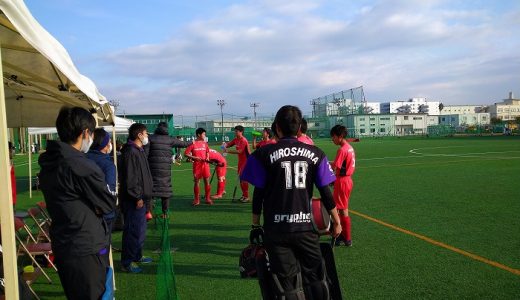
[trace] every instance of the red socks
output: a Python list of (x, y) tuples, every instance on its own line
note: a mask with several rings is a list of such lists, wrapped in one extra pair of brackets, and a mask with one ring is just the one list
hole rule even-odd
[(247, 198), (249, 197), (248, 192), (248, 183), (245, 181), (241, 181), (240, 184), (243, 196)]
[(341, 214), (340, 218), (342, 229), (342, 235), (346, 242), (347, 241), (351, 241), (351, 221), (350, 216), (342, 216)]
[(210, 199), (211, 187), (208, 183), (206, 186), (205, 184), (205, 197), (206, 201), (211, 201)]
[(217, 189), (217, 193), (215, 194), (219, 195), (222, 195), (224, 193), (225, 187), (225, 182), (226, 184), (225, 180), (223, 181), (218, 181)]
[(199, 201), (200, 197), (200, 189), (198, 184), (194, 185), (194, 191), (195, 201)]

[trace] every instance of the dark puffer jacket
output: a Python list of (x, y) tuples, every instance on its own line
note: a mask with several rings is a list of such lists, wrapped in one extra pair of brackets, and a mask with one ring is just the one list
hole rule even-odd
[(148, 160), (153, 180), (153, 197), (169, 197), (172, 195), (171, 176), (172, 154), (172, 148), (176, 147), (183, 148), (187, 147), (193, 143), (191, 142), (186, 142), (172, 137), (168, 135), (167, 128), (159, 126), (155, 131), (154, 134), (149, 136), (149, 145), (145, 148), (148, 154)]

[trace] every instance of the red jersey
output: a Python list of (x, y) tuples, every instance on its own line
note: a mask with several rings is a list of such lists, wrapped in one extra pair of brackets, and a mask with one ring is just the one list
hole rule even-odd
[(310, 145), (314, 145), (314, 143), (312, 139), (306, 135), (301, 135), (301, 136), (297, 138), (297, 140), (306, 144)]
[[(185, 151), (185, 155), (189, 155), (200, 158), (204, 160), (208, 160), (209, 158), (209, 147), (207, 143), (208, 142), (196, 140), (191, 145), (187, 147)], [(195, 161), (193, 164), (193, 171), (202, 169), (206, 167), (209, 167), (207, 162), (201, 161)]]
[(346, 176), (352, 176), (355, 170), (355, 153), (353, 147), (349, 143), (345, 143), (344, 145), (340, 147), (337, 151), (335, 161), (334, 159), (333, 165), (336, 170), (336, 177), (339, 178)]
[(256, 145), (256, 149), (257, 149), (266, 145), (270, 144), (274, 144), (277, 142), (273, 139), (269, 139), (267, 140), (263, 140), (257, 143)]
[(224, 156), (219, 152), (213, 149), (209, 149), (209, 160), (217, 162), (220, 166), (217, 167), (226, 167), (227, 163), (227, 162)]
[(245, 165), (249, 154), (249, 144), (246, 138), (242, 136), (241, 138), (236, 138), (226, 144), (226, 148), (230, 147), (235, 146), (237, 151), (241, 151), (241, 154), (238, 154), (238, 172), (241, 173), (241, 171)]

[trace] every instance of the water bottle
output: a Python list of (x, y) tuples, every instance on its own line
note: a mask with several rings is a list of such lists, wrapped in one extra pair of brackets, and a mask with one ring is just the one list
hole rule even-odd
[(221, 148), (222, 152), (223, 152), (223, 156), (227, 156), (226, 147), (226, 142), (223, 142), (220, 148)]

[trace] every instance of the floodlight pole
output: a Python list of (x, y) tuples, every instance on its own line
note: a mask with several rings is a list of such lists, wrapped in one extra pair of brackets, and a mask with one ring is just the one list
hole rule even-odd
[(224, 142), (224, 133), (223, 116), (223, 106), (226, 104), (224, 99), (218, 99), (217, 101), (217, 105), (220, 106), (221, 114), (221, 134), (222, 142)]
[(250, 104), (250, 108), (251, 107), (253, 108), (254, 118), (254, 124), (253, 129), (256, 130), (256, 124), (257, 126), (256, 117), (256, 108), (260, 106), (258, 105), (261, 103), (256, 103), (254, 102)]

